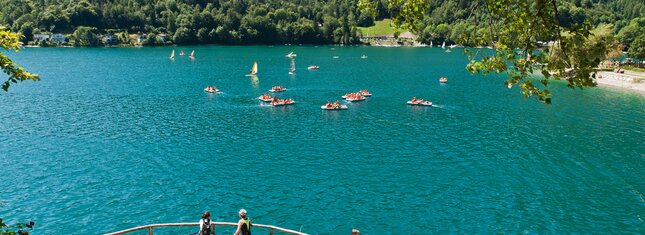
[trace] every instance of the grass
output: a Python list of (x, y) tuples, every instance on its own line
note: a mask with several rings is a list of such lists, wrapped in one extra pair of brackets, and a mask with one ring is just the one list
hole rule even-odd
[(630, 66), (622, 66), (624, 67), (620, 67), (626, 70), (629, 70), (639, 72), (645, 72), (645, 68), (638, 68)]
[(386, 19), (379, 21), (375, 21), (375, 25), (370, 27), (357, 27), (362, 33), (362, 34), (366, 36), (368, 35), (372, 36), (373, 35), (381, 35), (392, 34), (396, 31), (395, 29), (391, 27), (391, 19)]

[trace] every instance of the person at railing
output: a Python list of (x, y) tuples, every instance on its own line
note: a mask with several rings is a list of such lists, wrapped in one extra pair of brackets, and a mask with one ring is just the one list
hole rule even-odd
[(239, 235), (237, 234), (244, 235), (251, 235), (251, 231), (250, 228), (252, 225), (251, 221), (246, 215), (247, 213), (245, 209), (242, 209), (238, 212), (240, 219), (238, 222), (238, 226), (236, 232), (232, 235)]
[(200, 228), (199, 235), (209, 235), (213, 234), (210, 232), (212, 231), (211, 226), (211, 216), (209, 211), (203, 213), (202, 218), (199, 223), (200, 224)]

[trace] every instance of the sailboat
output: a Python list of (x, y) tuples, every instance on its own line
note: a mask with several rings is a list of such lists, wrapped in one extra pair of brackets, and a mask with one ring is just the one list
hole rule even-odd
[(444, 48), (445, 48), (445, 41), (444, 41), (441, 47)]
[(246, 76), (253, 76), (257, 75), (258, 69), (257, 62), (254, 62), (254, 64), (250, 71), (250, 73)]
[(196, 51), (192, 50), (191, 54), (188, 56), (192, 59), (194, 59), (194, 52)]
[(291, 58), (298, 56), (292, 52), (290, 52), (290, 53), (285, 56)]
[(433, 47), (433, 42), (431, 40), (430, 47)]
[(173, 49), (169, 58), (171, 59), (175, 59), (174, 58), (175, 51)]
[(291, 58), (291, 63), (289, 71), (289, 74), (294, 74), (294, 73), (296, 69), (295, 64), (295, 60), (292, 56)]

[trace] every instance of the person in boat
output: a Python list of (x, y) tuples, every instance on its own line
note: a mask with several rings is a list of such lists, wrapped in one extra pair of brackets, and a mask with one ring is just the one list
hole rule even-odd
[(416, 103), (417, 101), (416, 97), (412, 97), (414, 98), (410, 101), (413, 103)]
[(200, 228), (199, 235), (210, 235), (212, 234), (211, 221), (211, 217), (210, 212), (207, 211), (203, 213), (202, 218), (199, 223), (200, 224)]
[(325, 104), (326, 109), (327, 107), (328, 109), (333, 107), (333, 106), (329, 100), (328, 99), (326, 106)]
[(354, 235), (360, 235), (360, 231), (357, 229), (352, 229), (351, 234)]
[(238, 222), (237, 230), (236, 231), (233, 235), (251, 235), (251, 231), (250, 228), (252, 225), (251, 220), (247, 217), (247, 213), (245, 209), (242, 209), (238, 212), (240, 219)]

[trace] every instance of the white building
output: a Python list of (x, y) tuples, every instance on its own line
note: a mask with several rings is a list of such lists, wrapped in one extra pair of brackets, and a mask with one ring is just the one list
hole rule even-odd
[(51, 38), (50, 41), (54, 43), (64, 43), (67, 39), (65, 35), (61, 34), (54, 34), (52, 36), (51, 34)]
[(145, 41), (145, 35), (137, 35), (136, 38), (138, 44), (141, 44), (144, 39)]
[(33, 40), (36, 41), (44, 41), (49, 39), (50, 37), (50, 35), (48, 34), (34, 34), (33, 36)]

